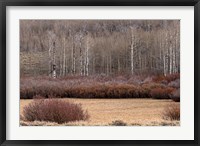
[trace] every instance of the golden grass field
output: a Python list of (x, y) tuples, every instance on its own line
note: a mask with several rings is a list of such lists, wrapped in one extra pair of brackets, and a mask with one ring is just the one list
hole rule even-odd
[(29, 104), (32, 100), (20, 100), (20, 114), (22, 118), (20, 120), (20, 125), (25, 126), (59, 126), (63, 126), (68, 125), (75, 126), (79, 125), (79, 126), (83, 125), (88, 126), (105, 126), (112, 125), (111, 123), (116, 120), (120, 120), (126, 123), (127, 125), (132, 126), (168, 126), (166, 125), (174, 126), (178, 126), (180, 125), (180, 121), (174, 121), (164, 120), (162, 117), (162, 112), (164, 111), (165, 107), (171, 104), (176, 104), (181, 105), (179, 104), (181, 103), (177, 102), (176, 103), (171, 100), (167, 100), (145, 99), (85, 99), (69, 98), (71, 99), (64, 98), (66, 99), (61, 99), (63, 100), (72, 102), (77, 103), (81, 103), (83, 108), (89, 112), (90, 118), (88, 121), (84, 121), (65, 123), (60, 125), (56, 123), (44, 122), (35, 121), (33, 122), (28, 122), (23, 120), (23, 107)]

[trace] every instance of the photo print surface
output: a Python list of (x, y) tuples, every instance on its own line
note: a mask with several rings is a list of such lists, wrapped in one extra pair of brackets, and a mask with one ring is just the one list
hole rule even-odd
[(24, 20), (20, 20), (20, 114), (20, 126), (180, 126), (180, 20)]

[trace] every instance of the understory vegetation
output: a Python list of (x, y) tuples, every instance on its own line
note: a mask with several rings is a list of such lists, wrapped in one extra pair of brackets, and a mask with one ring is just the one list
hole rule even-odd
[(54, 79), (47, 77), (25, 77), (21, 78), (20, 89), (20, 99), (55, 98), (66, 98), (64, 97), (71, 98), (147, 98), (164, 99), (168, 99), (172, 98), (175, 101), (180, 101), (180, 74), (174, 74), (166, 76), (120, 76), (111, 77), (103, 76), (91, 76), (87, 77), (77, 76), (68, 76), (64, 78), (58, 78)]
[(175, 104), (171, 104), (165, 108), (163, 112), (163, 118), (167, 120), (180, 120), (180, 105)]
[(23, 114), (25, 121), (43, 121), (56, 122), (59, 124), (65, 123), (73, 121), (87, 120), (89, 117), (88, 113), (82, 109), (82, 108), (81, 104), (77, 104), (64, 101), (57, 99), (41, 100), (41, 99), (39, 100), (35, 100), (28, 105), (24, 107)]

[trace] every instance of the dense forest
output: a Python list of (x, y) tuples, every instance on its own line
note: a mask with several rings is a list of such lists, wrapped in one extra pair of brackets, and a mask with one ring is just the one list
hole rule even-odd
[(133, 74), (145, 74), (164, 75), (178, 73), (180, 72), (180, 20), (20, 20), (20, 66), (21, 76), (26, 76), (45, 75), (52, 76), (52, 71), (55, 70), (57, 77), (60, 77), (70, 75), (79, 75), (83, 76), (94, 75), (110, 75)]

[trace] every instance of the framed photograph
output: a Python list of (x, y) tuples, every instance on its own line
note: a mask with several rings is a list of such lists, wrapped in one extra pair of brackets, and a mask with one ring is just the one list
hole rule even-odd
[(119, 145), (199, 145), (199, 96), (198, 89), (199, 83), (198, 78), (199, 62), (198, 58), (199, 52), (199, 24), (200, 4), (199, 0), (173, 0), (146, 0), (142, 1), (136, 0), (95, 1), (89, 0), (62, 0), (58, 1), (54, 0), (29, 1), (17, 0), (2, 0), (0, 4), (1, 16), (0, 42), (1, 46), (0, 55), (0, 86), (0, 102), (1, 106), (0, 119), (0, 142), (2, 146), (7, 145), (106, 145), (110, 144)]

